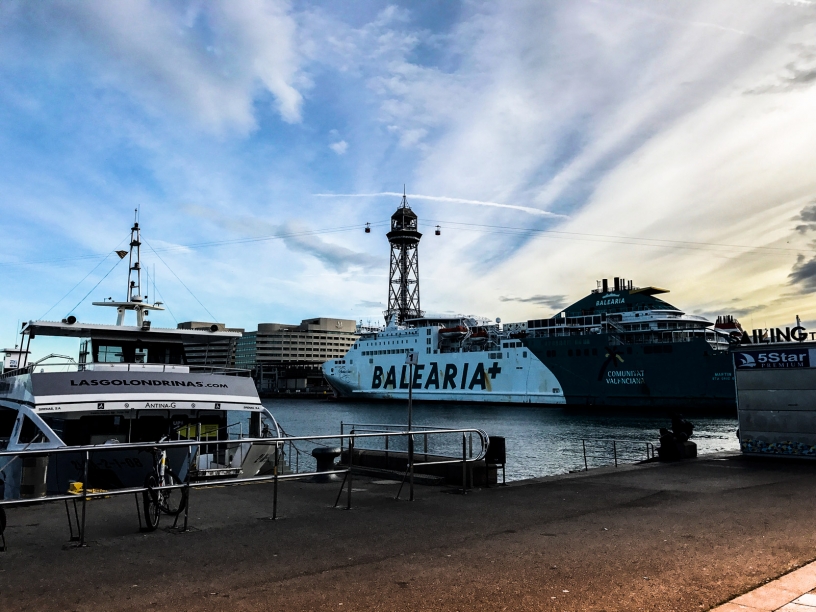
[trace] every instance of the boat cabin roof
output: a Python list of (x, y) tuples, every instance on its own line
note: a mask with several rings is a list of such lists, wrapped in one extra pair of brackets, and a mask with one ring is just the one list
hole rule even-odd
[(22, 333), (29, 335), (32, 339), (37, 336), (86, 338), (112, 340), (135, 340), (203, 344), (239, 338), (243, 335), (239, 332), (180, 329), (91, 324), (77, 322), (73, 323), (50, 321), (29, 321), (23, 325)]

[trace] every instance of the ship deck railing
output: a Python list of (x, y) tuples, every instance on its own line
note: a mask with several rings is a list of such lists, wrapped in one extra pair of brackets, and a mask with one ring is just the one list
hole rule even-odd
[(71, 361), (67, 362), (55, 362), (32, 364), (0, 374), (0, 379), (4, 379), (27, 374), (43, 373), (86, 372), (103, 372), (107, 371), (116, 372), (146, 373), (205, 374), (251, 377), (251, 370), (242, 368), (230, 368), (212, 365), (176, 364), (130, 363), (79, 363)]

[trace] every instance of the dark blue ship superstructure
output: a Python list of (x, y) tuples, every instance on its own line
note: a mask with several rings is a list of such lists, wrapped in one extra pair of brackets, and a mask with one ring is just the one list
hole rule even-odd
[(687, 411), (695, 410), (726, 412), (736, 411), (734, 374), (728, 348), (743, 333), (738, 323), (730, 317), (721, 317), (715, 324), (703, 317), (688, 314), (657, 297), (669, 291), (655, 287), (634, 287), (631, 282), (616, 277), (611, 288), (605, 278), (589, 295), (569, 306), (552, 318), (531, 320), (505, 326), (512, 336), (519, 338), (558, 379), (568, 406), (597, 407), (622, 407)]

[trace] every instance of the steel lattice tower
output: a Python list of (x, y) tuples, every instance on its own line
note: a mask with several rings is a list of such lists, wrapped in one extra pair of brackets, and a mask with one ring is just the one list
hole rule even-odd
[(422, 235), (417, 230), (417, 216), (408, 205), (405, 192), (401, 204), (391, 218), (391, 231), (386, 234), (391, 246), (388, 305), (384, 314), (387, 323), (396, 314), (396, 323), (402, 324), (408, 319), (421, 317), (423, 313), (420, 308), (418, 245)]

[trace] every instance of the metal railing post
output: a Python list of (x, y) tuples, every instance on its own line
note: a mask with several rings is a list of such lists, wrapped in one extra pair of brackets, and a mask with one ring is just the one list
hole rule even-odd
[(348, 446), (349, 451), (348, 470), (348, 481), (347, 504), (347, 510), (351, 510), (352, 483), (353, 477), (353, 470), (352, 472), (353, 462), (354, 439), (350, 436)]
[(186, 498), (183, 529), (185, 533), (188, 529), (188, 523), (190, 500), (190, 479), (192, 455), (192, 447), (188, 447), (188, 463), (187, 472), (185, 478), (185, 486)]
[(463, 431), (462, 436), (462, 495), (466, 494), (467, 478), (467, 446), (466, 435)]
[(390, 436), (386, 436), (385, 439), (385, 466), (386, 470), (389, 469), (389, 440)]
[(588, 465), (587, 461), (586, 446), (585, 441), (586, 440), (582, 439), (583, 454), (585, 466), (585, 471), (588, 471)]
[(89, 463), (90, 451), (86, 451), (85, 456), (85, 461), (83, 479), (83, 488), (82, 511), (82, 521), (80, 535), (80, 542), (79, 546), (84, 547), (85, 545), (86, 510), (88, 485)]
[(618, 467), (617, 456), (616, 440), (613, 440), (613, 447), (614, 463), (616, 468)]
[(428, 457), (428, 435), (426, 432), (424, 435), (424, 450), (425, 460), (427, 463)]
[(412, 433), (408, 433), (409, 455), (409, 501), (414, 501), (414, 438)]
[(278, 464), (278, 447), (276, 442), (274, 448), (274, 452), (273, 473), (274, 477), (273, 482), (273, 513), (272, 518), (274, 521), (277, 517), (277, 509), (278, 487), (278, 477), (279, 473)]

